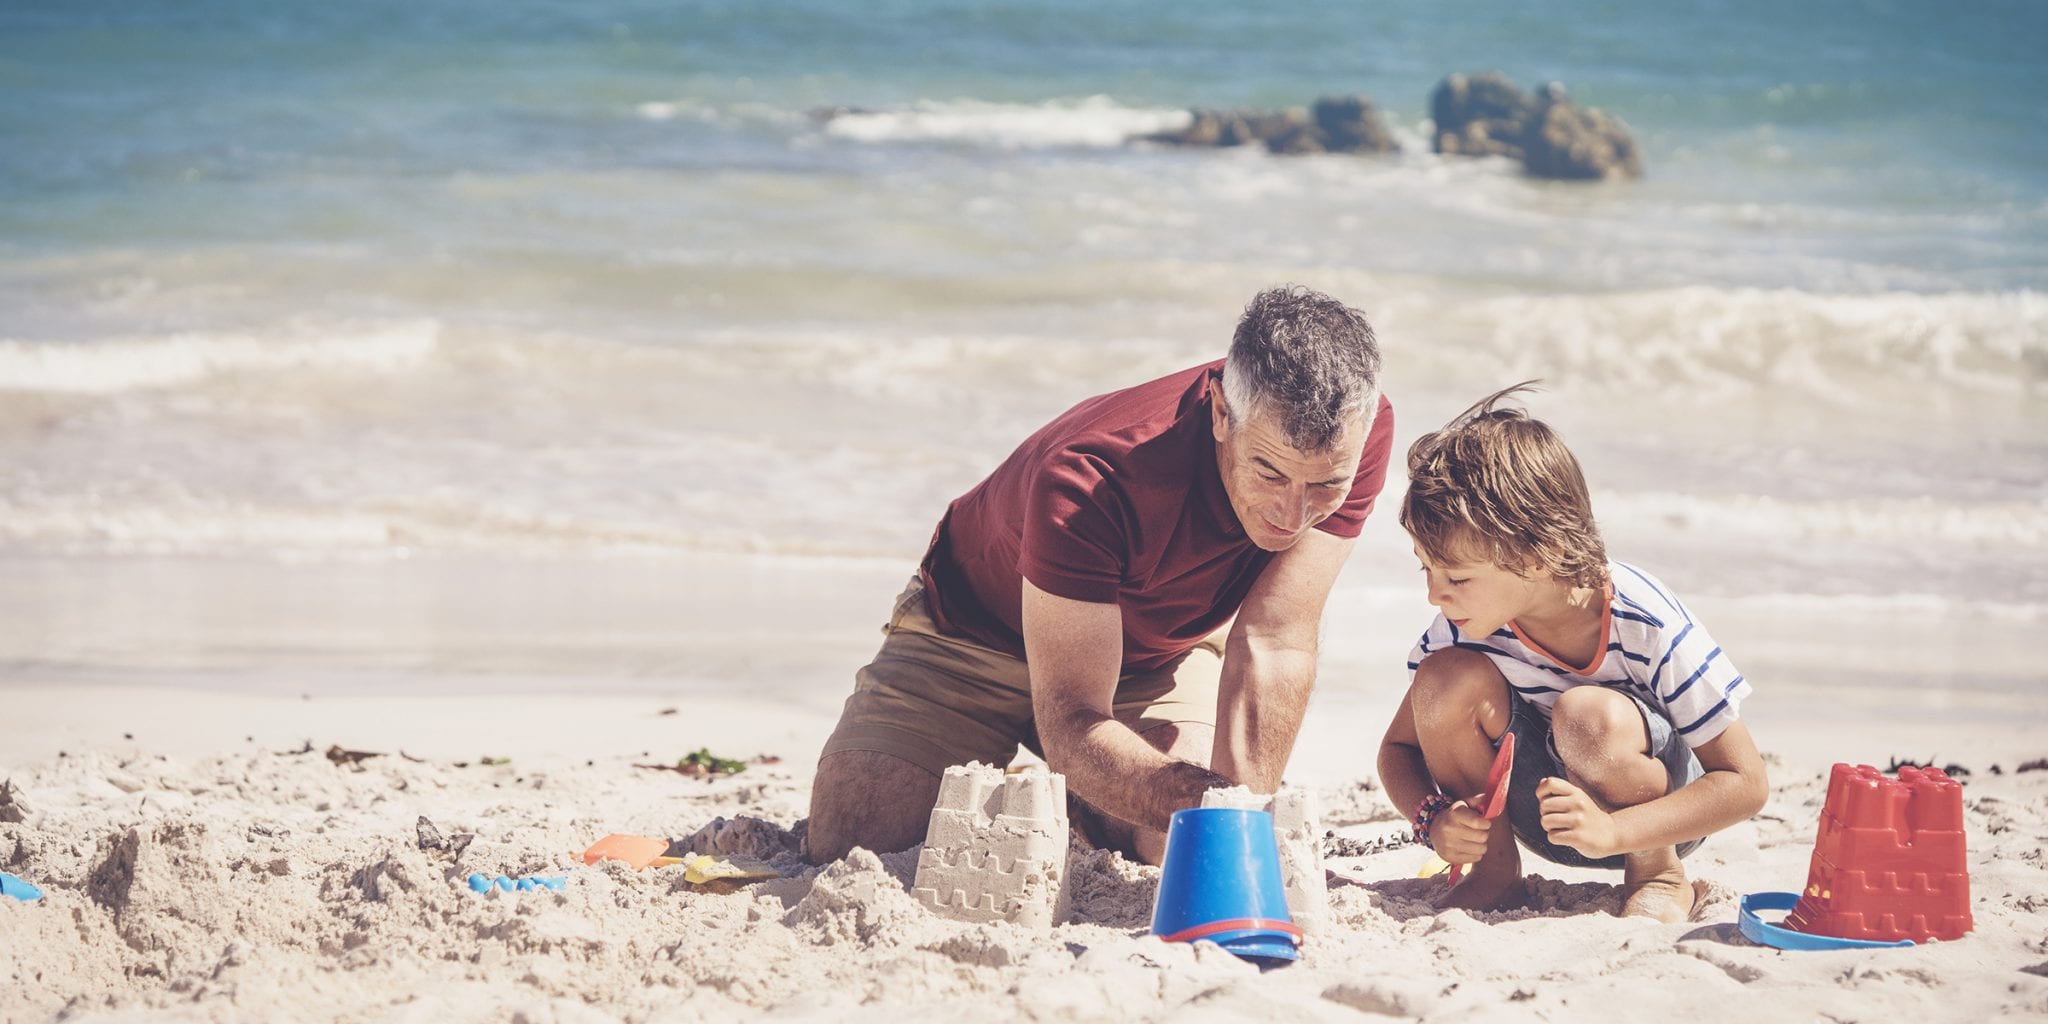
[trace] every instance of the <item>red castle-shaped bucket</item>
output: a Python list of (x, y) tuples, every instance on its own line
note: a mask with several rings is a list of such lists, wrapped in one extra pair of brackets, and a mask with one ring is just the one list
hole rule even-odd
[(1783, 927), (1810, 934), (1879, 942), (1957, 939), (1973, 928), (1960, 785), (1938, 769), (1903, 766), (1894, 780), (1870, 765), (1834, 764), (1805, 888)]

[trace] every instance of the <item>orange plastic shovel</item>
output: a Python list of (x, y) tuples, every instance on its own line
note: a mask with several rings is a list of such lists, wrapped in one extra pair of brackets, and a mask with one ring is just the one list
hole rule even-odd
[[(1482, 818), (1491, 820), (1499, 817), (1505, 807), (1512, 771), (1515, 748), (1515, 734), (1507, 732), (1503, 736), (1495, 758), (1492, 763), (1486, 789), (1479, 797), (1483, 805)], [(1454, 886), (1461, 880), (1464, 865), (1452, 865), (1449, 874), (1449, 883)]]
[(619, 834), (610, 834), (597, 841), (581, 855), (585, 864), (594, 864), (602, 860), (616, 860), (624, 862), (638, 871), (651, 866), (660, 867), (682, 863), (681, 851), (673, 851), (671, 841), (667, 839)]

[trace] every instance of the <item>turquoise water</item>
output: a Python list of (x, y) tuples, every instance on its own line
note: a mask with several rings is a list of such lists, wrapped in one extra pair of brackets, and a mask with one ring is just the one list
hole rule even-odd
[[(149, 554), (382, 559), (424, 552), (747, 552), (907, 559), (941, 508), (1030, 428), (1074, 398), (1213, 357), (1254, 289), (1293, 280), (1337, 293), (1374, 316), (1409, 433), (1502, 384), (1541, 375), (1553, 389), (1540, 406), (1579, 444), (1626, 555), (1695, 590), (2007, 603), (2028, 623), (2048, 610), (2048, 168), (2048, 7), (2037, 3), (1458, 4), (870, 3), (196, 2), (0, 4), (0, 550), (41, 558)], [(1551, 79), (1630, 124), (1646, 156), (1644, 180), (1593, 185), (1532, 182), (1507, 163), (1436, 158), (1428, 147), (1428, 95), (1445, 74), (1493, 69), (1531, 88)], [(1370, 94), (1406, 146), (1398, 156), (1287, 158), (1131, 144), (1197, 106), (1296, 106), (1328, 93)]]
[[(1366, 92), (1402, 124), (1421, 120), (1432, 86), (1448, 71), (1499, 69), (1529, 87), (1553, 79), (1636, 127), (1656, 185), (1684, 203), (1755, 202), (1946, 220), (1971, 230), (1976, 246), (1939, 246), (1920, 260), (1994, 287), (2039, 287), (2048, 179), (2048, 122), (2038, 53), (2048, 41), (2048, 10), (2024, 0), (1941, 7), (1915, 3), (1732, 3), (1662, 6), (1588, 2), (1423, 7), (1320, 2), (1257, 10), (1232, 5), (1044, 3), (434, 3), (270, 4), (207, 1), (166, 7), (101, 2), (0, 10), (0, 80), (11, 98), (0, 118), (0, 238), (33, 247), (222, 240), (352, 240), (418, 218), (403, 202), (436, 177), (571, 169), (880, 171), (916, 155), (862, 156), (802, 147), (804, 110), (841, 105), (885, 109), (929, 101), (1029, 105), (1099, 96), (1124, 109), (1298, 105), (1321, 93)], [(697, 117), (653, 123), (634, 112), (644, 103), (685, 104)]]

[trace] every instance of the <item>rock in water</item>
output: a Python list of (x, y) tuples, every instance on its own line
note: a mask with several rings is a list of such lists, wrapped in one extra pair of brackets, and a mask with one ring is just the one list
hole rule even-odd
[(1568, 98), (1562, 86), (1552, 82), (1532, 97), (1496, 71), (1475, 75), (1449, 74), (1431, 96), (1435, 148), (1438, 153), (1475, 156), (1508, 156), (1521, 162), (1528, 174), (1542, 178), (1580, 180), (1641, 177), (1642, 169), (1638, 150), (1626, 126), (1617, 118), (1597, 109), (1578, 106)]
[(1291, 108), (1279, 110), (1191, 110), (1189, 123), (1181, 129), (1144, 136), (1143, 140), (1177, 146), (1225, 148), (1256, 144), (1279, 156), (1318, 153), (1373, 153), (1398, 151), (1399, 147), (1371, 99), (1361, 96), (1320, 97), (1311, 109)]

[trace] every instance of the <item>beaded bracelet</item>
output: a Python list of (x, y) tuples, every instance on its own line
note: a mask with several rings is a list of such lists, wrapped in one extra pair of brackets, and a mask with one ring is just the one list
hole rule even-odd
[(1431, 793), (1422, 799), (1412, 820), (1413, 828), (1412, 838), (1417, 844), (1427, 847), (1431, 846), (1430, 829), (1435, 817), (1452, 805), (1452, 801), (1440, 793)]

